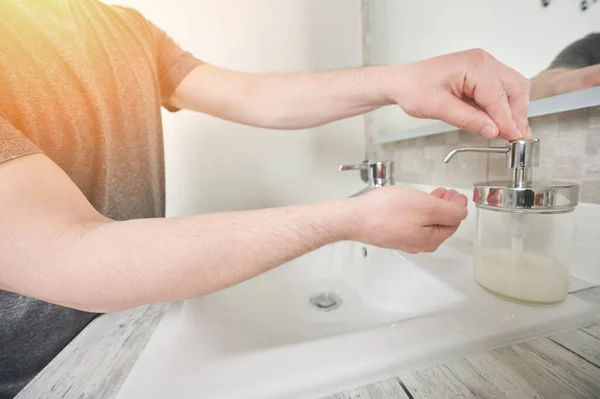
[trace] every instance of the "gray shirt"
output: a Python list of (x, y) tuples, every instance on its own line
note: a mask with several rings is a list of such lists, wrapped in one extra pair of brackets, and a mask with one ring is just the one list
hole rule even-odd
[[(42, 152), (63, 169), (98, 211), (115, 220), (163, 217), (165, 210), (163, 144), (161, 106), (176, 111), (165, 104), (181, 80), (201, 62), (183, 50), (163, 32), (132, 9), (106, 5), (96, 0), (0, 0), (0, 163)], [(94, 314), (74, 310), (0, 290), (0, 399), (11, 398), (29, 381), (72, 339), (94, 318)]]
[(600, 33), (592, 33), (572, 43), (568, 46), (554, 59), (549, 68), (549, 69), (558, 68), (568, 68), (575, 69), (600, 64)]

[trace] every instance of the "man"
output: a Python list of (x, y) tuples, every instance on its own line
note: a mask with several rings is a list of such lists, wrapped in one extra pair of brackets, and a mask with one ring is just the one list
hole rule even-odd
[(532, 78), (531, 83), (531, 98), (535, 100), (585, 89), (600, 86), (600, 33), (592, 33), (572, 43), (560, 52), (558, 56), (553, 60), (549, 68)]
[[(97, 313), (116, 311), (148, 303), (174, 301), (200, 296), (239, 283), (314, 249), (339, 240), (353, 240), (410, 252), (432, 251), (453, 234), (466, 215), (466, 197), (440, 188), (430, 194), (399, 186), (380, 189), (361, 197), (299, 206), (164, 219), (164, 173), (160, 107), (195, 110), (240, 123), (277, 129), (304, 129), (363, 113), (388, 105), (399, 105), (413, 116), (440, 119), (485, 137), (511, 139), (531, 135), (526, 116), (529, 99), (528, 81), (481, 50), (466, 51), (408, 65), (369, 67), (319, 73), (247, 74), (213, 67), (182, 50), (163, 32), (132, 9), (107, 6), (97, 0), (0, 0), (0, 290), (0, 384), (0, 398), (12, 397), (64, 347)], [(366, 213), (376, 207), (380, 212)]]

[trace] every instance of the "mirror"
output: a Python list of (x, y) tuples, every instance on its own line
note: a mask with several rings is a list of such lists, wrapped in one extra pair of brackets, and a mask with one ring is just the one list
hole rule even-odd
[[(600, 85), (600, 2), (592, 0), (582, 2), (569, 0), (506, 0), (501, 2), (493, 0), (466, 0), (450, 2), (446, 0), (367, 0), (370, 8), (370, 44), (365, 49), (371, 57), (371, 63), (380, 65), (406, 63), (473, 48), (481, 48), (530, 79), (532, 84), (532, 100), (539, 100)], [(374, 113), (373, 126), (378, 137), (410, 130), (426, 131), (435, 121), (412, 118), (397, 107), (387, 107)], [(600, 103), (600, 91), (597, 95)]]
[(589, 88), (596, 86), (600, 86), (600, 32), (595, 32), (589, 34), (584, 37), (577, 40), (570, 44), (555, 57), (550, 64), (549, 67), (530, 79), (531, 83), (531, 99), (536, 100)]

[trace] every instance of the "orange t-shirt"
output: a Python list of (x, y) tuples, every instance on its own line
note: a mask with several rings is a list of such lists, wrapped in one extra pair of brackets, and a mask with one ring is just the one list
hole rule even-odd
[(135, 10), (107, 5), (95, 0), (3, 0), (0, 4), (0, 162), (41, 151), (56, 163), (67, 173), (96, 209), (106, 216), (117, 220), (164, 216), (164, 171), (162, 126), (160, 108), (166, 102), (182, 79), (201, 62), (180, 48), (174, 41)]
[[(0, 163), (42, 151), (66, 172), (97, 210), (106, 216), (117, 220), (163, 216), (165, 207), (164, 182), (163, 137), (161, 122), (161, 105), (175, 112), (166, 102), (183, 78), (201, 62), (175, 44), (167, 35), (132, 9), (106, 5), (96, 0), (0, 0)], [(89, 323), (95, 315), (54, 305), (5, 291), (0, 291), (0, 398), (12, 397)]]

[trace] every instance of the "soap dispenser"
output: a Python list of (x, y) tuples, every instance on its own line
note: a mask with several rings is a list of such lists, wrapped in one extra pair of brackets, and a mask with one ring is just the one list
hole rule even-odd
[(473, 152), (505, 154), (507, 168), (512, 176), (504, 181), (488, 181), (474, 184), (473, 199), (477, 209), (477, 219), (474, 255), (474, 278), (485, 290), (509, 300), (528, 304), (547, 305), (559, 303), (565, 299), (568, 293), (569, 277), (568, 264), (572, 224), (570, 216), (578, 203), (579, 187), (577, 183), (552, 181), (534, 181), (533, 176), (534, 169), (539, 166), (540, 140), (533, 138), (510, 141), (504, 147), (470, 147), (453, 149), (443, 161), (448, 163), (456, 153)]

